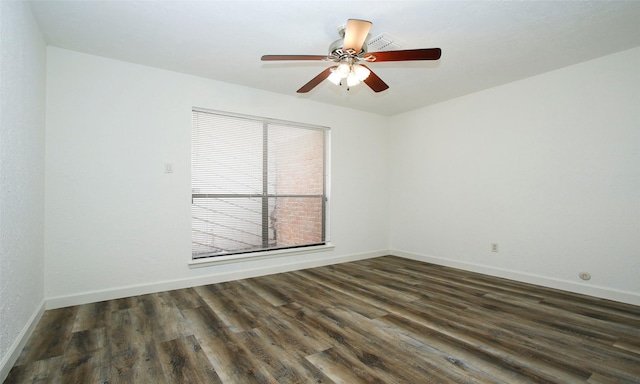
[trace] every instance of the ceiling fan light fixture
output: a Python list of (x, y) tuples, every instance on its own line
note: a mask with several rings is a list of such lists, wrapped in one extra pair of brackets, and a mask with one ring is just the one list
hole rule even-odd
[(358, 80), (363, 81), (368, 78), (370, 74), (370, 70), (367, 68), (361, 65), (355, 64), (352, 70), (354, 74)]
[(351, 67), (348, 62), (347, 64), (346, 62), (341, 62), (335, 70), (334, 73), (336, 73), (342, 78), (346, 78), (349, 74), (351, 71)]
[(334, 69), (328, 77), (327, 79), (336, 85), (340, 85), (341, 81), (343, 77), (338, 73), (337, 69), (338, 68)]
[(355, 73), (352, 71), (347, 77), (347, 86), (350, 87), (358, 85), (360, 82), (360, 81)]

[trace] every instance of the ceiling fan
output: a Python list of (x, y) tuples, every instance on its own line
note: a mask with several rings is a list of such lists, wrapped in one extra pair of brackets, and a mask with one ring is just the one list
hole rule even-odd
[(404, 61), (427, 60), (438, 60), (441, 55), (441, 48), (435, 48), (387, 51), (369, 53), (365, 41), (372, 26), (372, 22), (356, 19), (349, 19), (345, 27), (338, 30), (341, 38), (332, 43), (329, 48), (329, 55), (263, 55), (261, 61), (331, 61), (337, 64), (326, 69), (300, 88), (296, 93), (306, 93), (310, 91), (324, 80), (328, 79), (336, 85), (341, 85), (346, 82), (347, 87), (355, 86), (361, 82), (365, 83), (375, 92), (382, 92), (390, 87), (368, 67), (360, 62), (370, 63), (375, 62)]

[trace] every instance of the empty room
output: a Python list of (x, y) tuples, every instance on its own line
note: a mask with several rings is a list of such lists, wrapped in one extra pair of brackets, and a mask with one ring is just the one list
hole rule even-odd
[(640, 1), (366, 1), (0, 0), (0, 383), (640, 383)]

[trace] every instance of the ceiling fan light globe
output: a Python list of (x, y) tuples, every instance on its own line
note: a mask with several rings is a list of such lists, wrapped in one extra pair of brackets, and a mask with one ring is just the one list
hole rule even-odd
[(334, 69), (330, 75), (329, 75), (327, 79), (331, 82), (336, 85), (340, 85), (341, 80), (342, 78), (340, 74), (335, 70)]
[(347, 86), (350, 87), (358, 85), (360, 82), (360, 81), (354, 73), (350, 73), (347, 77)]
[(367, 68), (363, 66), (359, 65), (354, 65), (353, 72), (357, 79), (361, 81), (363, 81), (368, 78), (370, 74), (370, 70)]
[(346, 63), (342, 63), (340, 64), (339, 64), (335, 71), (342, 78), (346, 78), (349, 74), (351, 70), (350, 65)]

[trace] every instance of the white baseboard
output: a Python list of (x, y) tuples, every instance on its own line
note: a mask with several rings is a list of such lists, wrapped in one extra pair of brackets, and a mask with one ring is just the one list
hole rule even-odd
[(606, 299), (636, 305), (640, 305), (640, 294), (627, 291), (623, 291), (605, 287), (588, 285), (548, 277), (525, 273), (518, 271), (502, 269), (494, 267), (453, 260), (403, 251), (397, 250), (391, 250), (390, 254), (399, 257), (441, 265), (469, 271), (523, 282), (576, 293), (583, 294)]
[(387, 249), (378, 251), (319, 259), (285, 264), (278, 264), (234, 272), (229, 272), (191, 278), (167, 281), (96, 291), (91, 291), (72, 295), (47, 298), (46, 303), (46, 309), (52, 309), (122, 298), (165, 291), (192, 287), (229, 281), (261, 276), (328, 265), (360, 260), (382, 256), (390, 254)]
[(0, 362), (0, 383), (4, 382), (19, 356), (45, 311), (45, 301), (43, 300), (36, 309), (17, 337), (4, 356)]

